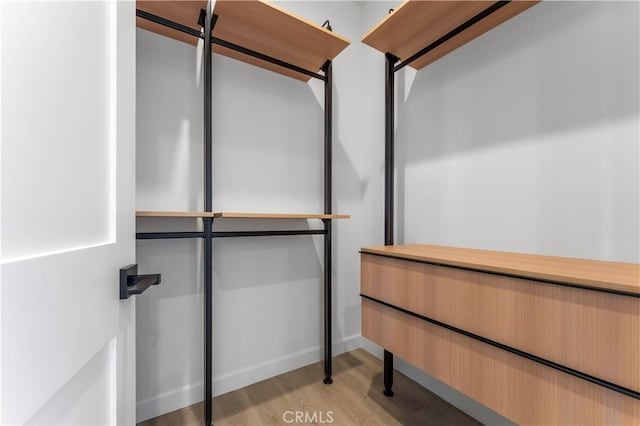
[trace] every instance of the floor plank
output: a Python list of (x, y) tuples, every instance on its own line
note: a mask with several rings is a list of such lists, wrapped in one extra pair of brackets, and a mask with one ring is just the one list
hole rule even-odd
[[(382, 362), (364, 350), (360, 349), (334, 357), (334, 383), (329, 386), (322, 384), (323, 363), (319, 362), (214, 398), (214, 425), (219, 426), (264, 426), (298, 424), (368, 425), (440, 425), (473, 426), (481, 424), (400, 373), (396, 372), (394, 378), (394, 398), (388, 398), (382, 395)], [(203, 404), (199, 403), (138, 424), (142, 426), (198, 426), (202, 424)], [(291, 422), (296, 411), (308, 413), (307, 422)]]

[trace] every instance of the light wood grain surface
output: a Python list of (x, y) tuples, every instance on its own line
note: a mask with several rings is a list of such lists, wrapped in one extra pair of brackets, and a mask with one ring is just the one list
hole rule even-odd
[[(333, 59), (350, 44), (349, 40), (334, 32), (326, 30), (322, 27), (272, 4), (261, 1), (216, 1), (214, 11), (219, 17), (213, 35), (222, 39), (315, 72), (319, 70), (326, 60)], [(311, 77), (297, 73), (233, 51), (214, 45), (215, 52), (307, 82)]]
[(213, 214), (215, 218), (235, 218), (240, 219), (244, 218), (249, 219), (347, 219), (351, 216), (340, 214), (317, 214), (295, 213), (251, 213), (229, 212), (217, 212)]
[(425, 316), (608, 381), (640, 392), (640, 298), (617, 295), (563, 286), (545, 285), (526, 280), (364, 254), (361, 263), (361, 293)]
[(519, 356), (435, 325), (369, 300), (362, 299), (362, 335), (392, 352), (403, 359), (506, 417), (522, 425), (640, 425), (640, 401), (542, 365)]
[(199, 212), (177, 211), (136, 211), (136, 217), (175, 217), (194, 218), (202, 217), (223, 218), (246, 219), (347, 219), (351, 216), (342, 214), (318, 214), (296, 213), (265, 213), (243, 212)]
[(477, 269), (489, 272), (494, 272), (517, 275), (530, 278), (557, 281), (605, 289), (627, 292), (640, 295), (640, 265), (636, 264), (525, 254), (494, 251), (415, 244), (411, 245), (380, 246), (360, 249), (363, 253), (376, 254), (405, 259), (430, 262), (447, 265)]
[[(198, 24), (198, 20), (201, 9), (205, 9), (207, 5), (207, 0), (189, 1), (169, 1), (147, 0), (136, 0), (136, 8), (144, 11), (170, 20), (199, 31), (202, 29)], [(198, 43), (198, 38), (183, 33), (138, 17), (136, 17), (136, 23), (137, 27), (171, 38), (194, 45)]]
[[(361, 39), (364, 43), (384, 53), (391, 53), (403, 60), (414, 54), (475, 16), (495, 3), (494, 1), (434, 1), (408, 0), (395, 9), (393, 13), (386, 16)], [(536, 4), (539, 1), (513, 1), (446, 42), (414, 62), (410, 66), (420, 69), (509, 19)]]
[(139, 217), (178, 217), (189, 218), (210, 217), (214, 217), (214, 212), (202, 212), (180, 211), (136, 211), (136, 216)]
[[(361, 349), (334, 357), (334, 383), (328, 387), (321, 382), (323, 376), (323, 362), (317, 363), (214, 398), (213, 402), (214, 424), (218, 426), (232, 425), (255, 426), (287, 425), (283, 418), (285, 411), (296, 411), (323, 413), (325, 422), (307, 422), (306, 424), (332, 424), (337, 426), (364, 425), (394, 426), (399, 425), (441, 425), (474, 426), (480, 424), (400, 373), (396, 373), (393, 399), (382, 396), (382, 362)], [(142, 423), (141, 426), (202, 426), (203, 404), (199, 403)], [(333, 422), (327, 423), (327, 411), (332, 411)]]
[[(295, 15), (277, 6), (258, 0), (233, 1), (229, 0), (219, 0), (215, 2), (214, 11), (218, 18), (213, 32), (213, 36), (289, 63), (314, 72), (318, 71), (326, 60), (333, 59), (350, 44), (349, 40), (316, 24)], [(137, 8), (201, 31), (197, 23), (201, 7), (206, 7), (206, 2), (198, 1), (137, 1)], [(257, 66), (303, 81), (308, 81), (310, 77), (217, 45), (213, 45), (214, 52)], [(198, 39), (137, 17), (137, 26), (153, 32), (195, 45)]]

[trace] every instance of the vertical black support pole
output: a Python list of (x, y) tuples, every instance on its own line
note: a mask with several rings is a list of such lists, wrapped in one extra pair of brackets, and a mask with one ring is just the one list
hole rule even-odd
[[(394, 130), (394, 108), (395, 96), (394, 92), (395, 80), (394, 65), (399, 59), (393, 55), (387, 52), (386, 56), (385, 81), (385, 245), (394, 245)], [(393, 382), (393, 353), (384, 349), (384, 387), (383, 394), (390, 397), (394, 394), (392, 390)]]
[[(325, 219), (323, 222), (326, 233), (324, 237), (324, 344), (325, 348), (324, 361), (324, 368), (325, 376), (323, 380), (324, 384), (329, 384), (333, 383), (332, 376), (332, 219)], [(327, 61), (322, 68), (326, 77), (324, 91), (325, 95), (324, 100), (324, 214), (332, 214), (332, 61)]]
[(393, 354), (385, 349), (384, 352), (384, 387), (383, 394), (388, 397), (393, 397), (394, 393), (392, 389), (393, 383)]
[(204, 248), (204, 306), (205, 310), (204, 321), (205, 321), (204, 328), (205, 332), (204, 341), (204, 389), (205, 411), (205, 424), (208, 426), (212, 425), (212, 328), (212, 247), (213, 243), (212, 232), (212, 218), (204, 218), (204, 232), (205, 236), (203, 240)]
[[(213, 243), (212, 232), (213, 218), (203, 218), (203, 226), (204, 236), (203, 241), (204, 269), (204, 385), (205, 425), (211, 426), (213, 421), (212, 398), (212, 318), (213, 300), (212, 283)], [(213, 20), (212, 15), (212, 3), (208, 1), (204, 26), (204, 59), (204, 148), (204, 197), (205, 211), (212, 212), (212, 58), (211, 41)]]
[(388, 53), (386, 55), (385, 100), (385, 245), (394, 245), (394, 107), (395, 97), (394, 93), (395, 77), (393, 69), (394, 65), (398, 58)]

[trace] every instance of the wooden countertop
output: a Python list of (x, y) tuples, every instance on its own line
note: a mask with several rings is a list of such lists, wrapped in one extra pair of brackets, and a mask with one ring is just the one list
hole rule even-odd
[(414, 244), (416, 245), (397, 245), (362, 248), (361, 253), (432, 263), (506, 274), (528, 278), (539, 279), (600, 289), (618, 291), (640, 296), (640, 265), (638, 264), (536, 255), (473, 249)]

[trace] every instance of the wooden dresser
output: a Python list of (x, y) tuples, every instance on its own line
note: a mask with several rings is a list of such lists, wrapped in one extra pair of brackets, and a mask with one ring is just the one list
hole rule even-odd
[(382, 347), (484, 405), (520, 424), (561, 425), (640, 425), (640, 265), (423, 245), (395, 245), (361, 249), (362, 335)]

